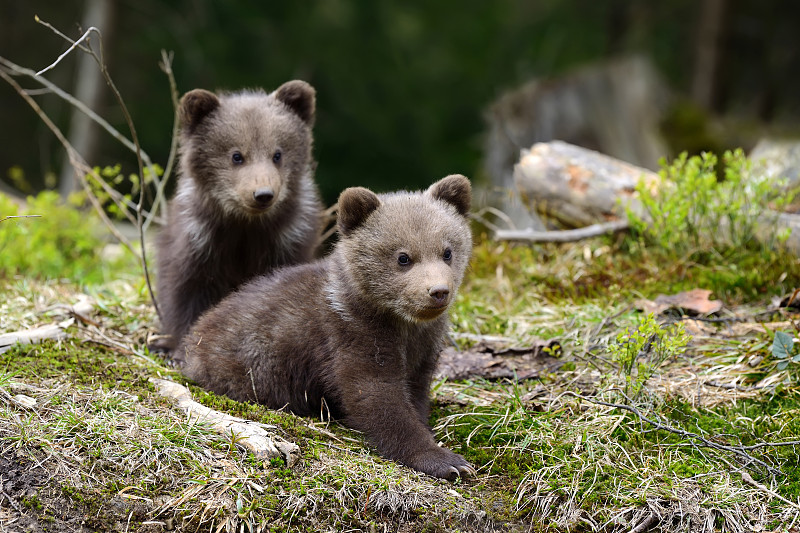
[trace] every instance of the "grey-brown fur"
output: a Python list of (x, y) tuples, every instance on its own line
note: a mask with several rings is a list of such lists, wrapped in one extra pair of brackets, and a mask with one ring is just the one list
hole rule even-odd
[(175, 353), (185, 374), (203, 387), (241, 401), (255, 401), (303, 415), (329, 414), (362, 432), (381, 455), (431, 475), (450, 479), (475, 473), (471, 466), (459, 455), (437, 445), (428, 424), (430, 383), (449, 325), (447, 310), (460, 284), (471, 253), (471, 236), (468, 218), (471, 191), (468, 179), (455, 175), (440, 180), (423, 193), (394, 193), (378, 196), (363, 188), (346, 189), (339, 198), (339, 241), (328, 258), (308, 264), (284, 268), (251, 281), (201, 317)]
[(320, 230), (321, 202), (313, 179), (312, 130), (315, 113), (315, 90), (303, 81), (290, 81), (269, 94), (259, 90), (217, 95), (201, 89), (190, 91), (181, 100), (180, 171), (176, 194), (169, 204), (168, 221), (158, 240), (158, 300), (163, 332), (172, 337), (162, 347), (172, 348), (201, 314), (247, 280), (277, 267), (311, 261)]

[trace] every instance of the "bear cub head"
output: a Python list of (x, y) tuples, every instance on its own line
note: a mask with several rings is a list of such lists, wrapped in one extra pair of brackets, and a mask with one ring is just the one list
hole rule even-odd
[(211, 208), (227, 216), (244, 219), (266, 216), (285, 199), (293, 196), (302, 185), (299, 181), (313, 172), (312, 145), (312, 128), (315, 116), (315, 90), (306, 82), (295, 80), (284, 84), (270, 94), (259, 90), (217, 94), (201, 89), (192, 90), (182, 97), (179, 110), (181, 126), (181, 155), (184, 174), (191, 177), (203, 201), (212, 203)]
[(354, 287), (360, 298), (360, 304), (410, 323), (428, 322), (442, 316), (455, 297), (471, 255), (472, 241), (468, 216), (471, 202), (471, 187), (468, 179), (460, 175), (451, 175), (435, 183), (423, 193), (400, 192), (378, 195), (362, 187), (348, 188), (340, 194), (338, 220), (340, 240), (336, 247), (345, 280), (341, 285)]

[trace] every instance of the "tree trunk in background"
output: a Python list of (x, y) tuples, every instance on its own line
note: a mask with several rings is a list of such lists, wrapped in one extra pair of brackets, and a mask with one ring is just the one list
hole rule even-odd
[[(98, 112), (103, 100), (104, 81), (98, 65), (90, 55), (76, 51), (78, 62), (74, 96), (92, 110)], [(95, 159), (99, 129), (85, 114), (74, 108), (71, 115), (68, 140), (90, 165)], [(102, 33), (105, 47), (107, 46), (113, 31), (113, 0), (86, 0), (81, 32), (92, 26), (97, 27)], [(59, 183), (59, 193), (64, 197), (78, 189), (79, 185), (69, 159), (65, 156)], [(99, 55), (100, 45), (96, 36), (92, 36), (92, 47)]]
[(708, 110), (713, 108), (716, 86), (716, 81), (720, 59), (721, 37), (723, 30), (723, 21), (725, 10), (725, 0), (703, 0), (698, 21), (695, 61), (692, 80), (691, 95), (693, 100), (701, 107)]

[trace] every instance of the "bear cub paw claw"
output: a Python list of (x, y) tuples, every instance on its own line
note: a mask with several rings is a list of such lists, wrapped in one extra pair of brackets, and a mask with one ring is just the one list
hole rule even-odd
[(469, 463), (460, 455), (443, 448), (437, 448), (437, 449), (420, 455), (409, 466), (415, 469), (432, 476), (453, 481), (459, 477), (466, 478), (476, 477), (477, 473), (473, 466)]

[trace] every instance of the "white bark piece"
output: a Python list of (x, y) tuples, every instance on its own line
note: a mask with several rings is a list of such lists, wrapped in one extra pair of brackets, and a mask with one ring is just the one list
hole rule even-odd
[(279, 457), (284, 459), (287, 466), (291, 467), (299, 458), (300, 454), (299, 446), (265, 430), (261, 425), (211, 409), (192, 400), (190, 391), (182, 385), (172, 381), (152, 377), (150, 381), (154, 384), (161, 395), (176, 401), (177, 406), (185, 412), (188, 416), (209, 424), (218, 433), (228, 436), (235, 435), (236, 441), (250, 451), (256, 458), (266, 460)]
[(0, 353), (5, 352), (16, 344), (36, 344), (49, 339), (61, 340), (67, 337), (66, 333), (58, 324), (52, 324), (27, 330), (21, 330), (0, 335)]

